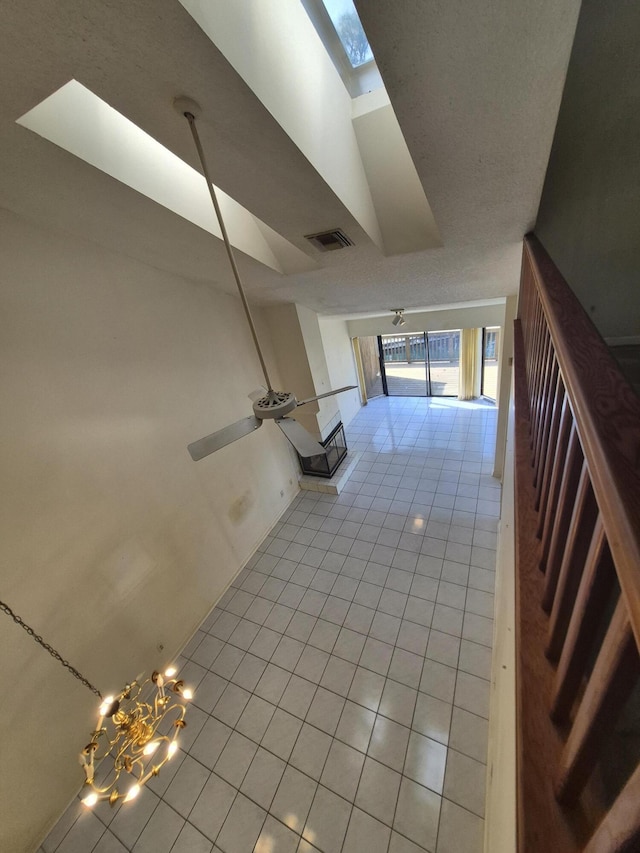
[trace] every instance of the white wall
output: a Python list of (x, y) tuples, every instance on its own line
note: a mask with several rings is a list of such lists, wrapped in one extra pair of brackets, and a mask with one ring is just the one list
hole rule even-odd
[[(334, 389), (348, 385), (358, 386), (357, 373), (351, 340), (348, 331), (347, 322), (340, 318), (319, 316), (318, 319), (330, 382), (330, 387)], [(345, 392), (335, 397), (340, 411), (341, 420), (346, 427), (361, 408), (359, 391), (357, 389)]]
[[(281, 380), (276, 390), (293, 393), (300, 400), (316, 395), (314, 380), (301, 329), (296, 304), (289, 303), (270, 307), (263, 311), (273, 345), (274, 356)], [(316, 438), (321, 438), (317, 415), (319, 410), (318, 404), (310, 404), (296, 410), (294, 418)]]
[[(326, 393), (332, 389), (327, 363), (327, 359), (319, 323), (320, 318), (313, 310), (301, 305), (295, 305), (309, 365), (313, 379), (314, 389), (314, 394), (318, 395)], [(317, 404), (308, 404), (305, 408), (317, 405), (318, 409), (317, 418), (319, 433), (324, 440), (340, 420), (338, 404), (336, 396), (318, 400)]]
[[(267, 308), (264, 312), (273, 344), (275, 357), (284, 385), (279, 389), (294, 393), (299, 400), (321, 394), (344, 385), (357, 384), (355, 368), (345, 320), (324, 318), (305, 306), (292, 304), (284, 304)], [(349, 422), (359, 407), (358, 396), (358, 392), (354, 390), (335, 397), (326, 398), (297, 409), (293, 416), (311, 433), (317, 438), (324, 439), (341, 419), (345, 424)]]
[[(238, 299), (110, 253), (92, 244), (41, 229), (5, 212), (0, 214), (0, 388), (3, 405), (0, 460), (3, 487), (0, 507), (1, 597), (105, 693), (119, 689), (129, 678), (167, 662), (189, 637), (297, 490), (296, 474), (285, 440), (270, 424), (197, 464), (190, 461), (186, 444), (250, 413), (247, 394), (261, 383), (261, 372)], [(2, 756), (0, 850), (33, 850), (82, 782), (77, 756), (90, 731), (97, 700), (5, 616), (0, 621), (4, 689), (0, 693), (0, 752)]]
[(511, 395), (514, 336), (514, 322), (516, 315), (518, 299), (517, 295), (509, 295), (506, 300), (504, 314), (501, 326), (498, 380), (498, 415), (493, 476), (502, 480), (503, 475), (507, 437), (507, 427)]

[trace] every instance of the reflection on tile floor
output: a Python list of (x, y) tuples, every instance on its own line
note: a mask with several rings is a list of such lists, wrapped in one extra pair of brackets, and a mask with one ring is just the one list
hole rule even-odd
[(409, 398), (377, 398), (362, 409), (347, 430), (351, 450), (363, 451), (360, 462), (341, 496), (304, 492), (299, 494), (184, 650), (181, 674), (196, 690), (180, 752), (131, 807), (87, 812), (78, 804), (71, 807), (43, 844), (44, 853), (212, 853), (314, 853), (421, 853), (480, 853), (482, 846), (496, 537), (500, 488), (491, 476), (497, 411), (490, 404)]

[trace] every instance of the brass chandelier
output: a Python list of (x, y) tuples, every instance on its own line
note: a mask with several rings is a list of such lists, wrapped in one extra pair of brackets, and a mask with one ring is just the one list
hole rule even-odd
[[(90, 808), (102, 799), (113, 805), (122, 798), (125, 803), (135, 799), (149, 779), (159, 774), (160, 770), (175, 753), (178, 747), (177, 735), (185, 725), (186, 706), (183, 700), (192, 699), (192, 693), (181, 680), (175, 678), (176, 669), (170, 666), (163, 674), (155, 670), (149, 678), (139, 683), (137, 679), (125, 686), (118, 696), (107, 696), (98, 709), (98, 720), (89, 742), (80, 753), (80, 761), (85, 773), (85, 783), (91, 790), (81, 801)], [(108, 756), (113, 760), (107, 763), (107, 771), (100, 781), (96, 777), (95, 764)], [(133, 780), (125, 792), (117, 787), (122, 775)]]
[(135, 799), (149, 779), (157, 775), (178, 749), (178, 735), (185, 726), (186, 703), (194, 696), (181, 679), (176, 678), (176, 667), (169, 667), (163, 672), (155, 671), (144, 681), (141, 675), (125, 686), (117, 696), (103, 697), (99, 691), (4, 603), (0, 600), (0, 610), (6, 613), (52, 656), (101, 700), (96, 724), (78, 758), (84, 771), (84, 784), (88, 791), (82, 799), (84, 806), (91, 807), (106, 799), (113, 807), (118, 801), (129, 802)]

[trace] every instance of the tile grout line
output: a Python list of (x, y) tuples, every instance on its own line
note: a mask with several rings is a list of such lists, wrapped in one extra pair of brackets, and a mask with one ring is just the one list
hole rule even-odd
[[(455, 705), (455, 697), (458, 687), (458, 679), (459, 667), (461, 648), (459, 648), (458, 659), (456, 667), (456, 675), (454, 691), (454, 700), (452, 703), (452, 716)], [(441, 806), (436, 834), (436, 838), (435, 851), (437, 851), (440, 836), (442, 812), (442, 800), (441, 802)], [(448, 759), (449, 761), (448, 743), (447, 746), (447, 751), (445, 765), (445, 769), (442, 786), (443, 790), (443, 798), (445, 793)]]
[[(244, 613), (241, 616), (233, 611), (222, 609), (221, 612), (227, 613), (235, 617), (238, 620), (236, 625), (225, 641), (216, 635), (209, 633), (210, 629), (213, 628), (216, 620), (207, 629), (202, 629), (202, 627), (197, 630), (200, 631), (202, 630), (205, 636), (212, 636), (224, 644), (223, 647), (213, 659), (208, 666), (201, 664), (189, 655), (184, 658), (204, 671), (203, 679), (207, 673), (211, 673), (227, 682), (223, 690), (209, 713), (202, 708), (201, 711), (207, 718), (218, 720), (219, 718), (215, 717), (214, 712), (218, 702), (226, 691), (229, 684), (234, 684), (237, 688), (239, 685), (234, 681), (232, 681), (235, 673), (248, 653), (265, 664), (262, 674), (255, 686), (255, 687), (271, 662), (284, 637), (292, 637), (292, 635), (286, 633), (290, 624), (298, 613), (309, 615), (310, 619), (313, 619), (313, 627), (304, 641), (296, 640), (301, 643), (303, 647), (300, 657), (303, 654), (306, 647), (318, 649), (328, 655), (322, 673), (318, 676), (318, 680), (316, 681), (314, 690), (304, 720), (301, 721), (301, 726), (290, 753), (292, 756), (304, 725), (308, 725), (327, 735), (328, 733), (317, 727), (313, 723), (307, 723), (306, 718), (315, 699), (315, 697), (318, 695), (318, 689), (321, 686), (320, 682), (332, 656), (338, 660), (343, 660), (354, 666), (350, 681), (346, 694), (344, 697), (341, 694), (337, 693), (332, 688), (323, 688), (329, 690), (334, 695), (338, 696), (344, 700), (335, 730), (337, 732), (346, 707), (347, 700), (361, 707), (358, 702), (349, 698), (349, 692), (358, 667), (370, 672), (375, 672), (360, 664), (366, 643), (370, 638), (379, 642), (382, 642), (390, 647), (390, 660), (389, 665), (386, 667), (385, 675), (381, 676), (384, 679), (380, 702), (378, 703), (378, 710), (375, 712), (374, 725), (376, 720), (381, 717), (392, 720), (394, 723), (408, 729), (409, 735), (403, 761), (403, 772), (400, 773), (401, 781), (403, 778), (411, 779), (404, 774), (404, 768), (406, 764), (407, 754), (409, 748), (409, 737), (413, 731), (419, 731), (413, 728), (417, 708), (417, 700), (421, 692), (426, 695), (429, 695), (426, 691), (420, 690), (421, 677), (417, 683), (416, 687), (412, 687), (411, 684), (405, 681), (398, 681), (392, 676), (388, 675), (393, 661), (393, 657), (398, 650), (416, 655), (421, 659), (423, 670), (425, 662), (429, 660), (443, 666), (435, 658), (428, 657), (427, 650), (432, 631), (439, 631), (440, 629), (433, 628), (433, 617), (430, 617), (428, 626), (413, 621), (412, 620), (403, 618), (405, 617), (408, 602), (411, 595), (411, 587), (409, 586), (407, 592), (401, 592), (401, 590), (394, 590), (392, 586), (385, 585), (392, 570), (403, 571), (414, 578), (419, 576), (430, 577), (417, 572), (416, 569), (407, 569), (399, 566), (394, 566), (393, 564), (399, 551), (406, 554), (417, 554), (418, 560), (421, 552), (409, 550), (405, 548), (400, 548), (399, 540), (403, 534), (410, 533), (414, 535), (410, 529), (406, 529), (409, 521), (405, 520), (404, 525), (401, 529), (394, 526), (385, 527), (383, 522), (380, 529), (381, 533), (379, 533), (375, 543), (371, 543), (373, 545), (372, 551), (377, 544), (392, 548), (394, 552), (391, 564), (386, 565), (382, 563), (377, 563), (375, 560), (364, 560), (365, 564), (373, 564), (387, 570), (384, 586), (369, 579), (364, 580), (364, 575), (367, 570), (367, 565), (365, 565), (365, 568), (359, 577), (354, 577), (342, 571), (342, 567), (348, 558), (348, 554), (341, 554), (339, 551), (330, 551), (329, 548), (334, 544), (336, 536), (353, 540), (354, 543), (358, 541), (366, 542), (367, 540), (358, 540), (357, 535), (360, 533), (364, 524), (366, 524), (366, 514), (361, 520), (354, 521), (348, 518), (349, 513), (358, 508), (358, 513), (376, 511), (376, 512), (383, 512), (388, 517), (390, 514), (399, 518), (405, 517), (406, 520), (412, 511), (411, 507), (412, 503), (416, 503), (415, 496), (420, 491), (422, 491), (419, 487), (410, 488), (401, 485), (403, 476), (415, 480), (417, 479), (419, 486), (421, 474), (430, 474), (431, 472), (436, 472), (428, 478), (433, 480), (436, 487), (436, 491), (432, 493), (435, 496), (439, 493), (438, 484), (452, 483), (456, 485), (455, 493), (446, 489), (442, 489), (441, 493), (443, 496), (452, 495), (453, 497), (458, 494), (462, 477), (472, 477), (478, 479), (478, 484), (473, 484), (473, 489), (478, 490), (477, 497), (469, 498), (469, 500), (475, 500), (475, 513), (471, 513), (477, 516), (480, 515), (484, 518), (485, 516), (480, 510), (486, 509), (487, 497), (483, 496), (481, 500), (479, 490), (483, 488), (488, 488), (488, 486), (482, 486), (482, 478), (490, 476), (488, 471), (485, 472), (485, 463), (480, 461), (477, 463), (471, 464), (480, 466), (478, 470), (476, 467), (476, 474), (466, 473), (463, 470), (464, 454), (465, 450), (475, 453), (478, 457), (484, 459), (486, 457), (489, 458), (489, 453), (485, 454), (482, 451), (483, 446), (489, 448), (489, 443), (487, 442), (484, 445), (480, 442), (475, 442), (475, 447), (472, 449), (468, 447), (468, 443), (459, 441), (449, 441), (447, 444), (451, 447), (453, 444), (457, 445), (455, 449), (442, 448), (440, 455), (437, 457), (440, 464), (437, 466), (429, 466), (426, 463), (426, 457), (418, 468), (410, 463), (410, 457), (424, 454), (426, 456), (427, 453), (429, 453), (429, 448), (418, 448), (418, 442), (420, 439), (421, 429), (413, 429), (409, 424), (402, 434), (405, 435), (406, 432), (414, 432), (415, 435), (411, 445), (414, 448), (411, 452), (406, 451), (398, 453), (398, 452), (392, 454), (393, 458), (390, 463), (385, 463), (387, 474), (380, 474), (383, 479), (387, 476), (397, 478), (398, 482), (394, 483), (394, 485), (385, 486), (382, 483), (377, 487), (377, 495), (383, 489), (394, 489), (393, 496), (389, 498), (384, 499), (390, 501), (388, 509), (373, 510), (373, 505), (375, 500), (375, 497), (368, 501), (361, 501), (361, 503), (368, 503), (369, 507), (358, 507), (356, 502), (358, 496), (357, 492), (354, 499), (345, 501), (331, 500), (331, 497), (319, 494), (314, 496), (312, 500), (310, 494), (298, 494), (283, 513), (266, 538), (272, 539), (277, 538), (284, 524), (290, 523), (292, 526), (297, 527), (298, 531), (315, 529), (314, 539), (319, 531), (318, 528), (304, 528), (304, 522), (317, 513), (313, 513), (313, 509), (318, 507), (321, 503), (330, 503), (333, 507), (343, 507), (333, 515), (331, 515), (332, 510), (330, 510), (324, 516), (318, 512), (318, 518), (324, 517), (324, 523), (330, 518), (335, 519), (336, 524), (339, 524), (334, 533), (333, 531), (329, 535), (334, 537), (328, 547), (324, 548), (325, 554), (338, 554), (346, 558), (343, 560), (342, 566), (340, 567), (340, 570), (338, 572), (332, 572), (335, 576), (331, 588), (326, 592), (320, 591), (322, 595), (327, 596), (320, 612), (315, 614), (307, 612), (298, 608), (302, 600), (306, 594), (309, 591), (318, 591), (314, 590), (311, 584), (314, 578), (311, 578), (306, 586), (304, 583), (297, 583), (296, 581), (291, 581), (291, 578), (300, 567), (307, 567), (306, 564), (303, 563), (302, 560), (293, 560), (296, 565), (288, 580), (281, 579), (285, 586), (292, 584), (296, 586), (299, 586), (303, 591), (302, 595), (293, 608), (290, 603), (286, 604), (277, 600), (264, 598), (259, 594), (265, 585), (268, 582), (269, 578), (278, 578), (272, 574), (264, 574), (265, 579), (256, 592), (248, 592), (248, 590), (241, 590), (252, 598), (252, 602), (248, 605), (247, 610), (251, 607), (256, 598), (261, 598), (263, 601), (268, 602), (271, 606), (266, 618), (262, 622), (254, 622), (251, 618), (247, 618)], [(287, 623), (282, 630), (278, 630), (270, 628), (268, 629), (280, 635), (279, 640), (277, 641), (277, 644), (267, 660), (256, 655), (249, 651), (249, 648), (244, 648), (229, 641), (235, 627), (238, 627), (243, 620), (257, 626), (258, 630), (256, 632), (256, 635), (266, 626), (270, 614), (277, 605), (288, 607), (292, 611)], [(396, 632), (395, 639), (392, 643), (388, 643), (386, 640), (380, 640), (371, 633), (371, 627), (376, 615), (380, 613), (399, 620), (399, 627), (400, 630), (403, 622), (406, 622), (407, 624), (422, 627), (427, 633), (425, 652), (421, 654), (398, 645), (397, 641), (399, 633)], [(414, 704), (410, 726), (405, 726), (392, 718), (387, 718), (379, 710), (384, 692), (388, 683), (398, 684), (406, 688), (414, 691), (416, 695), (416, 702)], [(385, 590), (394, 591), (406, 597), (402, 608), (402, 615), (399, 615), (398, 613), (388, 614), (385, 610), (382, 610), (377, 606), (374, 609), (355, 601), (356, 595), (357, 595), (358, 588), (364, 581), (382, 590), (383, 595)], [(440, 574), (435, 580), (437, 584), (436, 600), (424, 599), (421, 596), (415, 596), (419, 600), (428, 602), (428, 605), (435, 609), (440, 604), (442, 606), (450, 607), (450, 605), (443, 605), (438, 599), (441, 589), (444, 591), (444, 587), (442, 587), (444, 583), (451, 583), (465, 590), (465, 605), (464, 608), (452, 608), (458, 611), (462, 615), (463, 623), (467, 614), (479, 617), (481, 619), (489, 619), (489, 617), (484, 616), (482, 613), (474, 613), (472, 611), (467, 610), (467, 598), (471, 589), (484, 594), (487, 591), (469, 586), (470, 581), (470, 573), (473, 567), (485, 571), (484, 567), (472, 565), (471, 562), (458, 564), (465, 567), (467, 571), (467, 585), (460, 584), (442, 577), (442, 572), (444, 571), (444, 567), (441, 567)], [(354, 634), (358, 634), (360, 637), (364, 637), (364, 644), (357, 657), (357, 661), (353, 660), (352, 658), (343, 658), (339, 653), (333, 653), (342, 632), (344, 630), (352, 631)], [(229, 678), (218, 674), (210, 668), (227, 645), (236, 649), (243, 654), (241, 657)], [(374, 616), (372, 619), (367, 634), (354, 628), (346, 628), (345, 622), (348, 616), (349, 610), (354, 604), (358, 604), (358, 606), (367, 608), (373, 611)], [(315, 646), (308, 641), (319, 622), (321, 621), (331, 625), (335, 625), (338, 631), (329, 651), (326, 648), (320, 648), (318, 646)], [(477, 642), (475, 638), (471, 640), (464, 637), (464, 626), (462, 632), (460, 634), (448, 634), (446, 631), (444, 632), (447, 636), (453, 637), (458, 641), (457, 664), (456, 667), (453, 667), (455, 674), (456, 688), (454, 688), (454, 696), (452, 701), (444, 703), (450, 706), (449, 712), (449, 730), (451, 726), (451, 719), (454, 708), (459, 707), (455, 703), (455, 689), (457, 689), (458, 673), (466, 671), (460, 669), (460, 657), (462, 652), (462, 642), (469, 642), (478, 645), (479, 647), (488, 648), (485, 644)], [(348, 605), (346, 612), (341, 622), (328, 620), (321, 615), (329, 596), (347, 604)], [(352, 598), (331, 594), (340, 577), (350, 578), (357, 584)], [(397, 500), (402, 503), (398, 497), (398, 491), (406, 488), (413, 493), (413, 500), (410, 502), (407, 507), (397, 507), (398, 512), (393, 512), (390, 509), (394, 501)], [(293, 667), (283, 667), (275, 663), (273, 665), (278, 667), (289, 674), (286, 683), (280, 695), (280, 698), (277, 703), (272, 703), (270, 700), (263, 700), (263, 701), (269, 701), (270, 704), (272, 704), (274, 709), (270, 719), (280, 707), (279, 702), (286, 691), (295, 673), (294, 671), (300, 658)], [(346, 839), (346, 835), (348, 834), (350, 822), (355, 804), (355, 798), (363, 774), (364, 764), (368, 755), (369, 744), (371, 739), (371, 733), (368, 740), (366, 751), (362, 753), (361, 750), (355, 750), (364, 755), (363, 762), (353, 801), (350, 803), (351, 810), (344, 838)], [(250, 694), (234, 726), (229, 728), (232, 730), (222, 749), (220, 755), (223, 752), (232, 734), (234, 731), (238, 731), (238, 734), (240, 734), (242, 737), (247, 737), (235, 727), (244, 712), (252, 697), (263, 698), (253, 690), (246, 691), (246, 688), (240, 688)], [(158, 808), (160, 799), (185, 822), (189, 822), (188, 817), (185, 818), (166, 801), (163, 799), (163, 796), (154, 794), (159, 799), (135, 841), (141, 837), (153, 815)], [(383, 530), (392, 531), (393, 533), (399, 533), (398, 543), (395, 546), (384, 545), (384, 543), (377, 541), (381, 535)], [(463, 423), (466, 422), (466, 429), (463, 432), (464, 434), (477, 434), (480, 435), (482, 433), (477, 427), (479, 426), (477, 417), (476, 419), (471, 418), (462, 419)], [(475, 517), (473, 525), (463, 524), (462, 527), (474, 531), (471, 535), (471, 543), (456, 543), (461, 545), (467, 545), (468, 547), (485, 547), (484, 545), (473, 545), (473, 538), (475, 537), (475, 531), (484, 531), (486, 528), (481, 526), (477, 526), (478, 521)], [(303, 510), (307, 517), (302, 522), (287, 522), (296, 509), (294, 508), (299, 507), (304, 501), (308, 501)], [(454, 499), (454, 506), (446, 507), (446, 505), (449, 501), (444, 500), (443, 502), (447, 510), (450, 510), (450, 519), (444, 522), (450, 527), (455, 526), (465, 520), (461, 518), (456, 519), (455, 516), (456, 508)], [(334, 735), (328, 735), (332, 739), (327, 755), (326, 755), (321, 772), (320, 770), (320, 779), (328, 761), (328, 757), (333, 744), (333, 742), (338, 741), (353, 749), (354, 747)], [(368, 449), (365, 452), (376, 458), (380, 452), (386, 452), (378, 446), (375, 446), (375, 442), (367, 441)], [(255, 564), (250, 567), (248, 565), (249, 562), (254, 559), (252, 557), (250, 561), (248, 561), (248, 563), (239, 573), (245, 576), (243, 577), (243, 583), (246, 581), (246, 574), (255, 571), (258, 574), (263, 574), (263, 572), (259, 571)], [(240, 789), (245, 780), (254, 759), (249, 764), (239, 786), (236, 788), (236, 793), (230, 807), (229, 812), (236, 801), (238, 793), (241, 793)], [(289, 542), (280, 558), (276, 556), (276, 559), (291, 559), (283, 556), (295, 541), (295, 539), (283, 539), (283, 542)], [(185, 757), (188, 756), (202, 766), (211, 774), (214, 773), (215, 775), (219, 775), (200, 762), (191, 753), (184, 753)], [(429, 505), (429, 515), (424, 520), (431, 518), (434, 509), (440, 509), (440, 503), (433, 503)], [(368, 463), (368, 460), (364, 459), (365, 464), (362, 467), (362, 472), (366, 472), (367, 470), (371, 471), (373, 465), (377, 463)], [(357, 526), (344, 531), (341, 534), (340, 532), (346, 520)], [(105, 829), (96, 843), (97, 845), (107, 829), (108, 825), (103, 823), (103, 821), (99, 818), (99, 821)], [(444, 425), (450, 426), (458, 418), (452, 417), (447, 419)], [(325, 571), (327, 570), (321, 566), (307, 566), (310, 570), (313, 569), (315, 575), (321, 567)], [(433, 431), (434, 421), (437, 428), (440, 418), (430, 420), (430, 427)], [(394, 421), (397, 425), (402, 420), (411, 417), (407, 414), (404, 414), (398, 419)], [(390, 473), (389, 469), (394, 467), (404, 469), (402, 474), (399, 471)], [(259, 743), (256, 747), (255, 755), (259, 749), (263, 749), (271, 754), (273, 754)], [(485, 423), (490, 419), (487, 417), (487, 412), (482, 412), (482, 422)], [(230, 586), (229, 589), (233, 589), (237, 592), (243, 588), (240, 586)], [(288, 766), (294, 767), (294, 769), (298, 770), (299, 773), (304, 771), (300, 771), (287, 761), (285, 763), (285, 769), (283, 774)], [(265, 822), (270, 814), (274, 819), (279, 820), (269, 812), (269, 809), (266, 810)], [(452, 457), (448, 465), (447, 457), (453, 455), (454, 456), (458, 455), (458, 459), (454, 460)], [(442, 477), (444, 472), (449, 472), (456, 475), (455, 476)], [(311, 545), (311, 542), (308, 544), (301, 542), (300, 545), (306, 547), (317, 547)], [(455, 543), (455, 540), (449, 538), (440, 540), (445, 542), (452, 542)], [(447, 750), (447, 757), (449, 749), (458, 752), (449, 746), (449, 742), (445, 745)], [(196, 654), (199, 644), (191, 651), (191, 655)], [(313, 803), (317, 794), (317, 786), (310, 810), (313, 807)], [(255, 551), (260, 554), (269, 553), (268, 551)], [(341, 796), (330, 788), (328, 789), (337, 796)], [(211, 614), (207, 616), (203, 623), (211, 618)], [(307, 505), (312, 504), (307, 513), (306, 511)], [(439, 794), (441, 801), (442, 799), (449, 799)], [(360, 434), (365, 434), (366, 425)], [(472, 430), (470, 429), (475, 423), (476, 429)], [(446, 562), (446, 558), (436, 558)], [(433, 514), (446, 515), (446, 512)], [(246, 794), (242, 795), (253, 802)], [(393, 833), (398, 830), (393, 830), (393, 825), (390, 828)], [(478, 719), (487, 719), (481, 716), (478, 716)], [(440, 831), (440, 816), (439, 821), (438, 832)], [(418, 412), (417, 406), (412, 411)], [(251, 738), (248, 738), (252, 743), (256, 743)], [(189, 816), (194, 806), (190, 807)], [(448, 663), (443, 665), (452, 668)], [(318, 780), (315, 785), (320, 785), (320, 781)], [(349, 535), (355, 530), (355, 535)], [(406, 496), (403, 494), (399, 497), (404, 498)], [(403, 465), (399, 460), (405, 461)], [(494, 516), (487, 516), (487, 519)], [(194, 743), (198, 735), (194, 738)], [(67, 832), (71, 831), (71, 826)], [(277, 532), (271, 533), (277, 529)], [(466, 713), (474, 714), (468, 711)], [(445, 765), (445, 774), (446, 774), (446, 765)], [(443, 779), (443, 788), (444, 788), (444, 779)], [(396, 809), (397, 809), (397, 800), (396, 800)], [(459, 805), (460, 808), (466, 808)], [(463, 495), (464, 498), (469, 496)], [(226, 821), (228, 814), (225, 816)], [(229, 599), (229, 603), (231, 603), (231, 599)], [(227, 723), (223, 723), (224, 725), (228, 725)], [(466, 755), (465, 753), (461, 753), (462, 755)], [(204, 638), (201, 638), (201, 643)], [(403, 458), (406, 457), (406, 461)], [(368, 468), (364, 466), (368, 465)], [(393, 535), (390, 538), (393, 539)], [(296, 719), (300, 719), (298, 716)], [(197, 802), (199, 796), (196, 799)], [(377, 821), (379, 818), (375, 818)]]

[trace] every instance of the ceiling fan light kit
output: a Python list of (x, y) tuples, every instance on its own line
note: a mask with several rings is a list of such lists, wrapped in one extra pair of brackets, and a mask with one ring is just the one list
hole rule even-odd
[(300, 401), (291, 392), (277, 391), (273, 389), (234, 255), (206, 161), (196, 125), (196, 120), (201, 114), (201, 107), (190, 98), (180, 97), (174, 100), (174, 108), (188, 122), (215, 212), (244, 311), (266, 383), (266, 393), (255, 400), (255, 395), (249, 395), (253, 400), (253, 417), (247, 417), (188, 445), (188, 450), (193, 460), (198, 461), (227, 445), (253, 432), (261, 426), (263, 420), (273, 420), (296, 450), (303, 457), (326, 455), (326, 449), (290, 415), (297, 407), (358, 387), (348, 386)]

